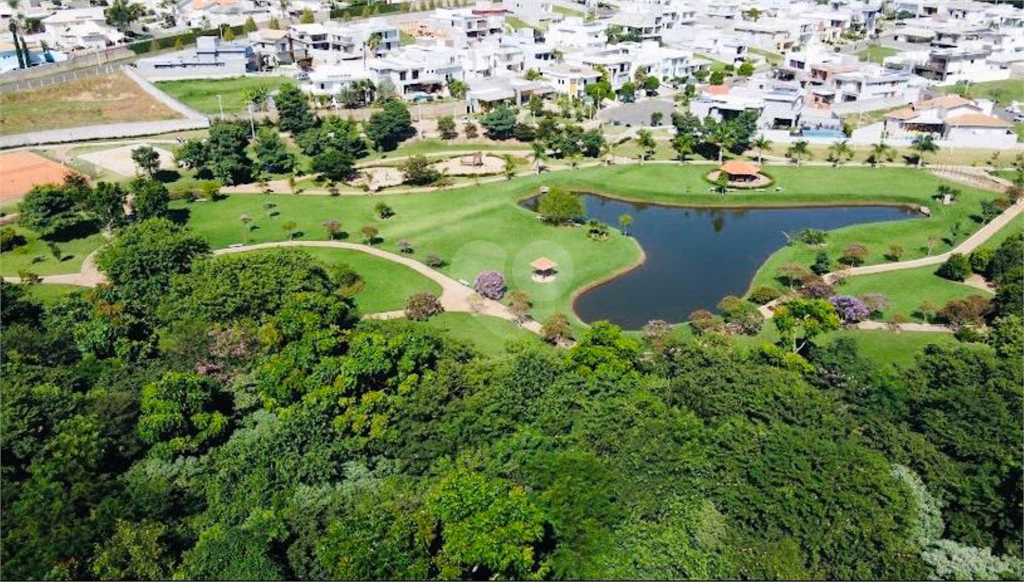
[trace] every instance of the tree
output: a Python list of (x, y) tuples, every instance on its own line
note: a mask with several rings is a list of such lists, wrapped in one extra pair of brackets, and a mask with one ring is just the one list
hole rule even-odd
[(635, 101), (636, 91), (636, 85), (631, 81), (626, 81), (617, 91), (618, 96), (621, 101), (628, 103)]
[(165, 185), (159, 181), (151, 179), (135, 178), (129, 184), (129, 190), (132, 196), (132, 208), (135, 219), (140, 221), (152, 218), (163, 218), (168, 216), (169, 210), (170, 195)]
[(227, 185), (243, 183), (250, 179), (252, 162), (248, 156), (247, 150), (250, 138), (250, 128), (240, 123), (220, 121), (216, 121), (210, 125), (209, 136), (204, 144), (205, 158), (204, 166), (216, 178), (222, 183)]
[(657, 91), (660, 87), (660, 81), (655, 75), (649, 75), (644, 78), (643, 83), (643, 87), (646, 93), (652, 96), (657, 94)]
[(115, 0), (104, 10), (104, 14), (107, 24), (115, 27), (123, 32), (128, 30), (135, 21), (142, 17), (145, 13), (145, 8), (142, 4), (132, 3), (127, 0)]
[(918, 154), (918, 165), (923, 168), (924, 162), (925, 154), (936, 153), (940, 149), (934, 138), (931, 134), (919, 134), (914, 137), (909, 148)]
[(232, 27), (227, 25), (223, 27), (222, 39), (229, 42), (235, 40), (236, 36)]
[(467, 122), (463, 129), (466, 139), (475, 139), (478, 135), (478, 128), (476, 124), (472, 122)]
[(642, 129), (637, 132), (635, 137), (637, 144), (643, 149), (642, 159), (646, 160), (652, 158), (655, 152), (657, 145), (650, 131)]
[(341, 223), (335, 220), (328, 220), (323, 223), (323, 227), (327, 233), (330, 240), (334, 240), (341, 231), (342, 227)]
[(158, 218), (138, 222), (127, 227), (97, 253), (97, 266), (118, 289), (119, 294), (137, 301), (140, 306), (155, 306), (166, 292), (173, 275), (190, 272), (194, 260), (209, 254), (209, 245), (203, 238), (165, 219)]
[(550, 343), (557, 344), (563, 343), (571, 339), (571, 329), (567, 317), (561, 313), (554, 313), (545, 320), (541, 329), (541, 337)]
[(512, 137), (514, 128), (516, 124), (516, 115), (513, 109), (506, 104), (502, 103), (490, 111), (481, 119), (480, 123), (484, 128), (489, 138), (499, 140), (505, 140)]
[(98, 548), (96, 558), (92, 565), (92, 573), (100, 580), (130, 579), (135, 580), (165, 580), (171, 578), (172, 561), (166, 541), (161, 539), (167, 536), (168, 528), (160, 523), (149, 521), (134, 523), (118, 520), (115, 526), (114, 534)]
[(704, 141), (712, 145), (717, 149), (718, 161), (720, 165), (723, 161), (724, 152), (731, 147), (736, 141), (736, 137), (733, 126), (727, 122), (718, 122), (713, 117), (708, 117), (703, 121), (704, 129)]
[(58, 185), (49, 184), (33, 187), (19, 204), (19, 223), (47, 238), (59, 236), (72, 231), (83, 225), (87, 218), (79, 212), (76, 202), (71, 191)]
[(253, 18), (249, 16), (244, 23), (243, 27), (243, 31), (248, 34), (248, 33), (257, 32), (258, 28)]
[(281, 224), (281, 229), (287, 234), (288, 240), (292, 240), (294, 232), (297, 227), (297, 223), (293, 221), (287, 221)]
[(759, 165), (763, 164), (763, 152), (766, 150), (771, 151), (773, 143), (762, 134), (761, 134), (751, 142), (751, 146), (757, 150), (758, 154), (758, 163)]
[(442, 179), (442, 175), (428, 158), (421, 155), (409, 157), (400, 164), (399, 168), (403, 175), (403, 181), (408, 184), (415, 185), (431, 185), (436, 183)]
[(901, 258), (904, 252), (904, 248), (903, 245), (897, 243), (889, 246), (888, 259), (898, 262)]
[(664, 115), (663, 113), (659, 111), (651, 112), (650, 121), (651, 126), (656, 126), (660, 125)]
[(829, 302), (833, 305), (838, 316), (843, 323), (856, 323), (865, 320), (870, 316), (871, 311), (862, 299), (847, 295), (836, 295), (829, 298)]
[(847, 245), (843, 250), (842, 261), (848, 265), (857, 266), (863, 264), (870, 252), (867, 247), (860, 243), (855, 242)]
[(800, 353), (807, 344), (815, 337), (821, 334), (838, 329), (840, 320), (833, 306), (828, 301), (821, 299), (795, 299), (782, 304), (776, 308), (773, 317), (774, 324), (782, 336), (790, 345), (792, 353)]
[[(533, 117), (536, 118), (540, 117), (544, 110), (544, 103), (543, 99), (540, 95), (533, 93), (528, 100), (527, 107)], [(527, 80), (537, 80), (535, 79), (530, 79), (529, 72), (528, 70), (527, 76)]]
[(828, 149), (830, 159), (837, 165), (852, 158), (854, 153), (847, 140), (841, 140), (830, 145)]
[(949, 280), (962, 282), (971, 274), (971, 266), (968, 257), (958, 253), (953, 253), (946, 262), (942, 264), (936, 272), (939, 276)]
[(374, 112), (364, 126), (364, 131), (376, 149), (386, 151), (394, 150), (399, 143), (412, 136), (415, 132), (412, 123), (411, 116), (406, 105), (402, 102), (397, 100), (390, 100), (384, 103), (382, 110)]
[(696, 144), (692, 135), (686, 134), (679, 134), (672, 138), (671, 145), (676, 154), (678, 161), (685, 161), (687, 156), (693, 153)]
[(585, 94), (599, 107), (605, 99), (610, 99), (614, 97), (615, 93), (607, 80), (603, 79), (596, 82), (586, 85), (584, 89)]
[(310, 169), (314, 172), (318, 173), (326, 179), (333, 182), (339, 182), (349, 180), (355, 174), (354, 161), (350, 154), (340, 150), (331, 148), (324, 151), (314, 156), (310, 165)]
[(542, 196), (538, 205), (538, 212), (545, 221), (555, 224), (565, 224), (570, 223), (584, 216), (584, 208), (578, 197), (568, 192), (558, 188), (553, 188), (547, 193)]
[(218, 391), (200, 375), (166, 372), (159, 381), (150, 384), (143, 388), (140, 403), (141, 412), (138, 423), (139, 436), (147, 443), (151, 445), (150, 454), (158, 458), (167, 459), (182, 455), (200, 454), (227, 433), (229, 421), (224, 412), (226, 404), (222, 402)]
[(447, 140), (455, 139), (458, 135), (456, 124), (452, 116), (443, 116), (437, 120), (437, 127), (442, 139)]
[(106, 230), (110, 230), (124, 226), (127, 222), (124, 208), (126, 199), (125, 193), (119, 184), (100, 182), (91, 190), (85, 204), (86, 210), (97, 218)]
[(809, 147), (809, 143), (804, 140), (797, 140), (791, 144), (786, 153), (787, 157), (796, 161), (797, 165), (801, 165), (802, 160), (811, 158), (812, 156)]
[(744, 77), (750, 77), (755, 73), (755, 68), (752, 62), (748, 61), (744, 61), (737, 69), (737, 74)]
[(314, 14), (311, 9), (307, 8), (302, 11), (300, 18), (300, 24), (312, 24), (315, 22), (315, 18)]
[(277, 131), (268, 127), (261, 127), (257, 134), (257, 138), (254, 144), (254, 149), (259, 169), (269, 173), (289, 173), (295, 168), (295, 160)]
[(136, 148), (131, 151), (131, 156), (136, 165), (151, 178), (154, 177), (160, 166), (160, 158), (158, 152), (147, 144)]
[(371, 226), (365, 226), (361, 228), (360, 232), (363, 238), (364, 244), (372, 245), (377, 239), (379, 234), (379, 230), (375, 227)]
[(297, 135), (316, 126), (317, 118), (312, 112), (305, 94), (294, 83), (283, 83), (274, 99), (274, 103), (278, 113), (278, 124), (281, 130)]
[(506, 288), (506, 283), (503, 275), (500, 271), (487, 270), (479, 273), (475, 278), (473, 287), (476, 292), (487, 299), (500, 300), (504, 295)]
[(415, 321), (424, 321), (436, 315), (443, 313), (444, 309), (437, 296), (429, 292), (418, 292), (409, 296), (406, 302), (405, 311), (406, 317)]
[(517, 164), (515, 158), (512, 156), (507, 154), (503, 156), (503, 167), (502, 172), (505, 177), (510, 180), (515, 177), (517, 170)]
[(894, 158), (895, 154), (895, 150), (883, 142), (880, 142), (872, 145), (870, 153), (867, 160), (874, 168), (883, 160), (891, 162)]
[(448, 80), (447, 86), (450, 96), (455, 99), (465, 99), (468, 92), (468, 87), (466, 83), (460, 80), (452, 78)]
[(714, 70), (710, 72), (709, 83), (712, 85), (722, 85), (725, 80), (725, 72), (721, 70)]
[(512, 291), (508, 293), (508, 307), (513, 314), (517, 323), (521, 324), (530, 319), (529, 312), (532, 306), (529, 295), (523, 291)]
[(458, 469), (443, 476), (440, 482), (427, 496), (426, 507), (438, 524), (440, 551), (434, 559), (440, 577), (448, 579), (463, 578), (474, 574), (487, 578), (536, 578), (544, 572), (544, 562), (539, 543), (543, 537), (545, 524), (541, 510), (533, 505), (523, 487), (500, 479), (495, 479), (462, 469)]
[(580, 142), (581, 152), (584, 156), (591, 158), (595, 158), (605, 151), (608, 145), (603, 133), (600, 129), (594, 129), (584, 132), (581, 136)]

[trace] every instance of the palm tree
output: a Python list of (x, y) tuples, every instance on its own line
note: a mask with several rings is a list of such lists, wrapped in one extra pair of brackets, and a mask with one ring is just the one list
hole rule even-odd
[(731, 126), (721, 122), (717, 122), (706, 128), (707, 130), (705, 136), (706, 141), (716, 146), (718, 153), (718, 163), (722, 164), (725, 150), (731, 147), (735, 140)]
[(877, 167), (877, 165), (883, 158), (888, 161), (892, 161), (894, 154), (894, 149), (883, 142), (873, 144), (869, 157), (866, 159), (871, 163), (872, 167)]
[(376, 51), (379, 47), (381, 43), (381, 33), (375, 32), (370, 35), (364, 43), (363, 60), (364, 69), (366, 67), (367, 55), (368, 52), (372, 53), (376, 56)]
[(771, 151), (773, 143), (762, 134), (761, 134), (751, 142), (751, 146), (757, 150), (758, 154), (758, 164), (763, 166), (763, 151), (766, 150)]
[(653, 156), (656, 148), (656, 142), (651, 132), (645, 129), (640, 129), (635, 138), (638, 144), (643, 150), (641, 159), (644, 160), (648, 159)]
[(847, 140), (842, 140), (834, 143), (828, 148), (829, 155), (835, 165), (841, 164), (846, 159), (852, 158), (853, 154), (853, 150), (849, 145)]
[(924, 163), (924, 154), (929, 153), (934, 153), (940, 150), (939, 146), (935, 143), (934, 138), (931, 134), (921, 134), (914, 137), (910, 147), (913, 150), (918, 153), (918, 163), (919, 167), (923, 167)]
[(685, 161), (687, 156), (693, 152), (695, 144), (695, 141), (692, 135), (688, 134), (678, 134), (672, 140), (671, 145), (677, 155), (679, 161)]
[(241, 214), (240, 219), (243, 225), (243, 239), (244, 245), (248, 243), (249, 224), (252, 220), (252, 218), (246, 214)]
[(798, 140), (791, 145), (787, 150), (787, 156), (795, 160), (798, 166), (801, 165), (801, 161), (804, 157), (810, 159), (811, 155), (808, 142), (804, 140)]

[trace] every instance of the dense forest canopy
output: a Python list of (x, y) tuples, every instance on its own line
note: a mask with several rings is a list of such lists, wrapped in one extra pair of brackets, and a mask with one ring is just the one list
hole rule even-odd
[(1020, 579), (1022, 532), (1022, 347), (1020, 239), (1011, 239), (997, 253), (1007, 270), (985, 342), (927, 347), (908, 369), (879, 369), (860, 356), (853, 341), (808, 342), (796, 360), (771, 349), (741, 349), (713, 332), (691, 339), (639, 340), (606, 323), (595, 324), (568, 350), (528, 343), (509, 345), (507, 356), (491, 359), (419, 322), (361, 322), (335, 271), (300, 250), (212, 257), (204, 239), (160, 217), (126, 227), (98, 258), (112, 283), (42, 308), (18, 286), (2, 286), (2, 574), (4, 578), (115, 579), (340, 579), (641, 578)]

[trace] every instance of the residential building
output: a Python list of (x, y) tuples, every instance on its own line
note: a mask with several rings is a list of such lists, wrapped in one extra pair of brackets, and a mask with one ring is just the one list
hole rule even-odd
[(551, 24), (545, 34), (546, 42), (563, 50), (574, 48), (585, 49), (595, 49), (602, 48), (606, 43), (607, 38), (605, 32), (607, 21), (596, 20), (587, 22), (578, 17), (567, 17), (563, 21)]
[(590, 66), (565, 63), (556, 63), (542, 68), (542, 71), (549, 80), (555, 92), (573, 97), (583, 96), (587, 85), (595, 83), (601, 80), (602, 75)]
[(146, 78), (155, 80), (166, 79), (220, 77), (239, 76), (255, 69), (255, 53), (247, 41), (227, 42), (212, 36), (204, 36), (196, 39), (196, 48), (168, 54), (139, 59), (136, 64), (138, 72)]

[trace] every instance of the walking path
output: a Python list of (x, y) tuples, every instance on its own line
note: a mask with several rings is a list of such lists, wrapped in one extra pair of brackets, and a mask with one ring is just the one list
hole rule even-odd
[[(1018, 217), (1024, 212), (1024, 199), (1021, 199), (965, 240), (963, 243), (951, 250), (941, 254), (903, 262), (893, 262), (845, 269), (825, 274), (822, 279), (831, 284), (839, 279), (855, 276), (890, 272), (940, 264), (944, 263), (954, 254), (968, 255), (980, 246), (1005, 226)], [(759, 310), (765, 318), (771, 318), (775, 308), (783, 300), (779, 299), (761, 306)], [(905, 331), (921, 331), (921, 330), (906, 328)]]

